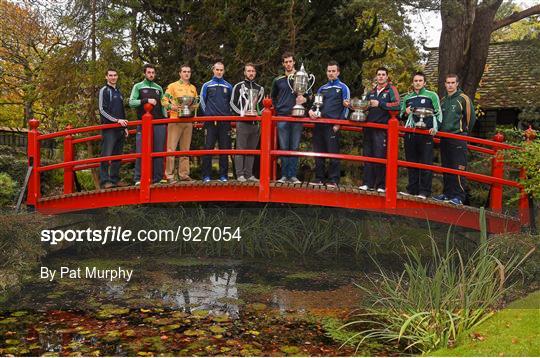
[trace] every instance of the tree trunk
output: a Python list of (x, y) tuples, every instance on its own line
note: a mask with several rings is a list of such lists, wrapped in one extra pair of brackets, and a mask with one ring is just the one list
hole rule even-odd
[(502, 0), (492, 0), (484, 2), (477, 7), (471, 35), (471, 43), (475, 45), (471, 47), (469, 59), (467, 65), (464, 69), (464, 75), (461, 81), (461, 86), (463, 90), (469, 97), (474, 98), (475, 93), (482, 77), (487, 59), (489, 49), (489, 45), (495, 16), (497, 11), (502, 4)]
[(136, 63), (138, 63), (140, 59), (140, 52), (137, 39), (137, 18), (138, 12), (134, 10), (132, 10), (130, 14), (130, 42), (132, 54), (132, 60)]
[(28, 121), (34, 117), (33, 107), (33, 103), (27, 100), (24, 100), (24, 116), (22, 126), (24, 128), (28, 126)]
[(469, 59), (471, 47), (471, 43), (470, 36), (475, 18), (475, 12), (476, 0), (441, 0), (441, 12), (442, 28), (440, 40), (439, 51), (438, 72), (439, 70), (438, 80), (439, 96), (444, 92), (444, 82), (446, 74), (451, 73), (458, 74), (462, 79), (465, 71), (465, 66)]

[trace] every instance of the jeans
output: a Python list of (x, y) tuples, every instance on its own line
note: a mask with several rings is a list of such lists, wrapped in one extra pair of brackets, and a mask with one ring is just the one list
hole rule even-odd
[[(102, 134), (101, 155), (102, 157), (122, 154), (123, 145), (124, 143), (124, 128), (112, 128), (102, 130)], [(109, 182), (113, 184), (118, 183), (120, 179), (119, 175), (121, 162), (120, 160), (112, 160), (109, 166), (109, 161), (104, 161), (100, 163), (100, 184), (103, 185)]]
[[(278, 122), (277, 126), (278, 130), (279, 146), (281, 150), (297, 151), (299, 147), (303, 127), (303, 123), (283, 122)], [(289, 178), (296, 177), (298, 165), (298, 157), (294, 156), (281, 156), (282, 176)]]

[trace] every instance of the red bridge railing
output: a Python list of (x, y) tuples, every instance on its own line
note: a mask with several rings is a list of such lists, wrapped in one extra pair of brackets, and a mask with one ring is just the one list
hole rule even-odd
[[(530, 223), (528, 198), (519, 181), (504, 178), (504, 163), (501, 150), (517, 150), (518, 148), (504, 143), (504, 137), (496, 135), (493, 141), (448, 133), (439, 132), (436, 137), (453, 138), (468, 141), (468, 150), (491, 155), (491, 175), (477, 173), (399, 160), (399, 139), (404, 133), (413, 132), (429, 135), (427, 131), (400, 126), (395, 111), (388, 124), (364, 123), (330, 119), (316, 119), (273, 116), (271, 99), (267, 98), (263, 101), (265, 107), (261, 116), (248, 118), (235, 116), (219, 117), (198, 117), (187, 119), (164, 119), (154, 120), (150, 112), (153, 106), (145, 104), (145, 113), (140, 121), (129, 121), (129, 127), (142, 125), (142, 152), (75, 160), (73, 147), (77, 144), (101, 139), (100, 135), (76, 138), (72, 136), (120, 126), (116, 124), (100, 125), (73, 129), (69, 125), (65, 130), (54, 133), (42, 134), (38, 132), (39, 121), (33, 119), (29, 121), (30, 129), (28, 136), (28, 164), (32, 169), (28, 188), (27, 205), (38, 208), (41, 197), (40, 173), (61, 168), (64, 172), (63, 194), (73, 194), (73, 180), (75, 171), (98, 166), (101, 161), (120, 160), (126, 162), (141, 158), (140, 203), (150, 202), (152, 163), (152, 158), (172, 156), (235, 155), (260, 155), (260, 180), (258, 188), (258, 201), (267, 203), (270, 199), (271, 181), (276, 179), (276, 163), (279, 156), (294, 156), (331, 158), (355, 162), (368, 162), (384, 164), (386, 168), (386, 190), (384, 204), (384, 209), (393, 209), (397, 208), (398, 176), (398, 168), (415, 168), (429, 170), (438, 173), (446, 173), (460, 175), (470, 180), (486, 184), (491, 186), (489, 205), (492, 212), (501, 213), (503, 208), (503, 187), (514, 187), (520, 191), (519, 210), (519, 218), (522, 225), (526, 227)], [(260, 150), (200, 150), (152, 152), (152, 125), (180, 122), (235, 121), (254, 121), (261, 121), (261, 135)], [(306, 152), (278, 150), (276, 124), (280, 121), (301, 122), (307, 127), (312, 127), (314, 123), (341, 124), (341, 130), (357, 132), (366, 127), (377, 128), (387, 131), (387, 158), (377, 158), (354, 155)], [(63, 162), (41, 167), (40, 142), (54, 138), (63, 138), (64, 143)]]

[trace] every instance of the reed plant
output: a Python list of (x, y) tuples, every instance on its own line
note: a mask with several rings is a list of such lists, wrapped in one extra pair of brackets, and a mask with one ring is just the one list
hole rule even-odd
[(341, 327), (358, 332), (351, 336), (351, 340), (358, 340), (357, 347), (361, 348), (363, 344), (375, 342), (398, 345), (400, 350), (413, 353), (420, 352), (425, 353), (438, 348), (450, 346), (465, 332), (480, 324), (491, 316), (494, 308), (511, 285), (509, 279), (523, 262), (535, 249), (522, 256), (514, 255), (502, 262), (498, 251), (487, 238), (485, 223), (485, 216), (481, 211), (481, 228), (479, 244), (472, 254), (466, 255), (451, 245), (452, 237), (450, 230), (447, 235), (445, 248), (439, 249), (434, 238), (431, 239), (431, 257), (425, 261), (415, 248), (403, 248), (406, 252), (404, 270), (400, 273), (387, 272), (379, 266), (379, 272), (368, 279), (368, 283), (358, 287), (363, 290), (368, 301), (367, 308), (354, 316), (353, 320)]

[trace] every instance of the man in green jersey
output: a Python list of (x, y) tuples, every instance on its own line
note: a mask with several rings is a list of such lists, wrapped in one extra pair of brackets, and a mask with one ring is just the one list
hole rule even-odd
[[(140, 121), (144, 112), (144, 104), (149, 103), (153, 105), (151, 113), (154, 119), (160, 119), (167, 118), (167, 113), (161, 102), (164, 92), (161, 86), (154, 82), (155, 76), (155, 67), (150, 64), (146, 64), (143, 68), (145, 79), (139, 83), (135, 84), (132, 90), (129, 102), (129, 107), (137, 109), (137, 116)], [(165, 152), (166, 127), (165, 123), (160, 125), (153, 125), (153, 152)], [(163, 178), (164, 166), (164, 157), (157, 157), (152, 159), (152, 182), (157, 183), (161, 181), (166, 182)], [(134, 177), (135, 185), (139, 185), (141, 176), (140, 169), (141, 160), (138, 157), (136, 160)], [(142, 126), (138, 126), (136, 137), (136, 152), (141, 154), (142, 136)]]

